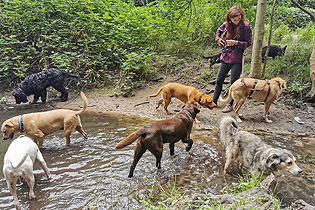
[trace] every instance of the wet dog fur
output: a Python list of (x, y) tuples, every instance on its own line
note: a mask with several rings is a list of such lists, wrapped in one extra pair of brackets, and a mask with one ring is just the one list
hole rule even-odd
[(51, 86), (61, 93), (61, 101), (67, 101), (68, 97), (68, 93), (64, 86), (65, 78), (69, 78), (73, 80), (78, 80), (79, 78), (78, 76), (69, 73), (65, 71), (59, 70), (55, 68), (51, 68), (38, 73), (32, 74), (24, 79), (17, 88), (14, 89), (12, 94), (15, 98), (17, 104), (24, 103), (28, 102), (27, 96), (34, 94), (34, 98), (32, 103), (36, 103), (41, 97), (41, 101), (44, 103), (46, 102), (47, 94), (47, 88)]
[(20, 176), (25, 180), (29, 187), (29, 199), (36, 198), (33, 190), (35, 181), (33, 173), (33, 166), (35, 161), (38, 161), (41, 167), (45, 172), (48, 179), (50, 179), (51, 175), (48, 169), (42, 154), (33, 140), (28, 137), (24, 136), (20, 136), (20, 137), (12, 141), (4, 157), (3, 173), (5, 177), (7, 183), (7, 187), (8, 187), (14, 199), (14, 204), (16, 209), (20, 209), (20, 205), (17, 197), (16, 186), (17, 181)]
[[(264, 102), (265, 106), (264, 118), (267, 123), (272, 123), (272, 121), (268, 119), (268, 115), (269, 109), (272, 103), (277, 99), (281, 92), (283, 88), (285, 88), (287, 84), (286, 81), (279, 77), (269, 80), (270, 84), (264, 87), (266, 80), (256, 80), (258, 81), (254, 88), (255, 80), (254, 78), (244, 78), (244, 82), (243, 84), (240, 78), (233, 83), (229, 89), (229, 91), (227, 99), (223, 99), (220, 95), (219, 102), (227, 105), (233, 98), (235, 103), (233, 108), (237, 122), (243, 122), (240, 118), (238, 113), (240, 108), (245, 102), (246, 98), (250, 96), (252, 98), (260, 102)], [(251, 87), (259, 91), (253, 91), (251, 96)], [(269, 96), (268, 94), (269, 91)], [(267, 101), (266, 99), (267, 96)]]
[(194, 120), (197, 114), (200, 111), (197, 103), (193, 102), (188, 102), (184, 107), (184, 109), (170, 118), (163, 120), (156, 121), (148, 124), (142, 128), (132, 133), (126, 138), (117, 144), (115, 148), (119, 149), (131, 144), (132, 143), (137, 140), (136, 146), (134, 150), (134, 158), (130, 170), (128, 177), (133, 177), (133, 173), (136, 166), (139, 160), (146, 150), (149, 150), (156, 158), (156, 166), (159, 170), (161, 167), (161, 161), (163, 149), (163, 143), (169, 143), (170, 155), (174, 155), (174, 149), (175, 143), (180, 140), (184, 143), (187, 143), (186, 151), (190, 150), (193, 144), (193, 142), (190, 136)]
[(273, 147), (267, 144), (263, 141), (257, 136), (253, 134), (246, 131), (242, 131), (238, 130), (237, 121), (228, 115), (221, 118), (219, 129), (220, 129), (220, 140), (226, 151), (226, 162), (224, 167), (224, 171), (225, 175), (230, 164), (236, 160), (238, 160), (240, 169), (245, 168), (253, 174), (264, 172), (265, 176), (272, 173), (275, 176), (276, 180), (283, 174), (287, 171), (295, 175), (302, 173), (302, 170), (297, 166), (295, 158), (291, 152), (287, 150)]
[[(87, 99), (83, 92), (81, 92), (81, 97), (83, 101), (83, 107), (80, 111), (76, 111), (65, 109), (58, 109), (50, 111), (33, 113), (25, 114), (21, 116), (21, 121), (23, 124), (25, 135), (32, 137), (39, 146), (39, 148), (43, 148), (43, 140), (45, 136), (52, 133), (63, 129), (66, 139), (66, 145), (70, 145), (70, 137), (71, 133), (75, 130), (82, 134), (86, 140), (88, 138), (87, 134), (84, 132), (79, 115), (85, 111), (87, 106)], [(21, 123), (19, 123), (19, 116), (16, 116), (5, 121), (2, 125), (1, 130), (3, 133), (3, 140), (12, 139), (14, 135), (14, 133), (23, 132), (21, 129)]]

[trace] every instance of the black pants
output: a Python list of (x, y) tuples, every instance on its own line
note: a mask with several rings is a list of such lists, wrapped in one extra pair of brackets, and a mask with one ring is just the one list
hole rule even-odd
[[(219, 68), (215, 84), (215, 88), (213, 98), (214, 103), (218, 104), (217, 103), (217, 101), (222, 90), (222, 87), (225, 79), (227, 75), (231, 68), (231, 84), (232, 84), (238, 79), (239, 79), (242, 69), (242, 64), (240, 63), (230, 64), (222, 62), (219, 67)], [(229, 103), (232, 105), (233, 105), (234, 100), (232, 99), (233, 100)]]

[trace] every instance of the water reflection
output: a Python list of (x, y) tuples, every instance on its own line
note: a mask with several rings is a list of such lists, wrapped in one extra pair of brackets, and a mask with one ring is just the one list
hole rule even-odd
[[(192, 134), (192, 138), (195, 142), (191, 150), (186, 153), (184, 144), (180, 143), (175, 144), (175, 155), (171, 157), (169, 153), (168, 145), (164, 145), (161, 170), (157, 170), (155, 166), (155, 158), (148, 150), (140, 160), (134, 172), (134, 178), (128, 178), (129, 168), (133, 159), (133, 152), (135, 143), (120, 150), (114, 150), (116, 144), (137, 129), (148, 123), (148, 119), (125, 115), (104, 113), (100, 114), (93, 114), (83, 113), (81, 117), (84, 130), (88, 133), (89, 140), (85, 140), (79, 133), (75, 132), (71, 135), (71, 142), (69, 147), (65, 146), (66, 141), (62, 131), (50, 135), (43, 140), (46, 148), (42, 152), (52, 175), (52, 180), (47, 180), (44, 173), (37, 162), (34, 167), (35, 180), (35, 190), (36, 200), (28, 200), (28, 188), (26, 184), (19, 184), (18, 189), (18, 197), (21, 202), (22, 209), (77, 209), (98, 207), (100, 209), (140, 209), (142, 198), (159, 196), (160, 185), (167, 186), (170, 180), (175, 180), (177, 188), (187, 194), (197, 193), (219, 194), (221, 189), (227, 184), (238, 181), (234, 175), (228, 175), (227, 182), (223, 178), (222, 173), (223, 165), (225, 161), (224, 152), (212, 130), (195, 130)], [(314, 197), (314, 179), (306, 179), (307, 175), (296, 178), (290, 175), (286, 178), (282, 179), (280, 191), (289, 202), (298, 199), (304, 199), (311, 204)], [(314, 141), (310, 141), (307, 151), (303, 150), (305, 145), (300, 143), (302, 137), (294, 138), (286, 136), (264, 134), (262, 138), (271, 144), (289, 149), (295, 154), (314, 151), (315, 147)], [(13, 199), (7, 187), (1, 169), (0, 176), (0, 209), (13, 209)], [(1, 111), (0, 123), (12, 116), (23, 113), (38, 111), (33, 109), (15, 110)], [(3, 157), (10, 141), (0, 141), (0, 160), (2, 169)], [(298, 164), (309, 175), (311, 175), (305, 168), (310, 166), (306, 164)]]

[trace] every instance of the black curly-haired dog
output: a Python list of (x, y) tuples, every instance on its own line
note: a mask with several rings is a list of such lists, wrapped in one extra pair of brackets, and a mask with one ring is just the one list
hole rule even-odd
[(51, 68), (28, 76), (22, 81), (18, 87), (14, 89), (12, 94), (15, 98), (17, 104), (24, 103), (28, 102), (27, 96), (34, 94), (34, 99), (32, 103), (36, 103), (41, 96), (41, 102), (46, 103), (47, 93), (46, 87), (47, 88), (51, 86), (61, 93), (61, 101), (67, 101), (68, 97), (68, 93), (64, 86), (65, 77), (74, 80), (78, 80), (79, 78), (77, 75), (71, 74), (65, 71), (59, 70), (55, 68)]

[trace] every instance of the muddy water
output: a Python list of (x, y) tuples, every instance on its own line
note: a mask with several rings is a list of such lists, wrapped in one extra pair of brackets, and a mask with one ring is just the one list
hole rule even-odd
[[(168, 145), (164, 146), (161, 171), (155, 168), (155, 158), (148, 150), (140, 160), (134, 172), (134, 178), (128, 178), (129, 168), (133, 158), (133, 151), (135, 143), (120, 150), (114, 150), (115, 145), (132, 132), (146, 124), (150, 120), (141, 118), (117, 114), (91, 114), (83, 113), (81, 118), (84, 129), (90, 138), (86, 141), (78, 132), (72, 133), (70, 146), (65, 147), (65, 139), (62, 132), (57, 132), (46, 137), (43, 145), (47, 148), (42, 151), (44, 157), (52, 175), (52, 179), (48, 181), (38, 163), (35, 163), (34, 172), (36, 181), (34, 190), (36, 196), (35, 200), (28, 200), (28, 188), (26, 184), (19, 184), (17, 190), (22, 209), (85, 209), (89, 208), (108, 209), (141, 209), (141, 199), (159, 197), (160, 193), (160, 184), (164, 187), (175, 184), (177, 189), (188, 195), (196, 193), (220, 194), (220, 189), (233, 182), (237, 182), (236, 173), (229, 174), (224, 179), (222, 170), (225, 159), (224, 152), (219, 144), (216, 129), (194, 130), (192, 136), (195, 142), (189, 153), (185, 151), (185, 145), (181, 143), (175, 144), (175, 156), (170, 157)], [(299, 163), (304, 172), (302, 176), (296, 177), (290, 175), (282, 177), (279, 187), (279, 197), (286, 203), (290, 203), (295, 200), (302, 199), (314, 205), (315, 184), (314, 165)], [(310, 154), (314, 157), (315, 145), (315, 136), (304, 136), (272, 135), (259, 131), (260, 136), (270, 144), (291, 150), (294, 155), (301, 155)], [(0, 174), (0, 209), (13, 209), (13, 199), (7, 187), (1, 169)], [(0, 123), (12, 116), (19, 114), (37, 111), (43, 111), (38, 108), (26, 109), (14, 109), (0, 112)], [(0, 163), (2, 168), (4, 154), (10, 142), (0, 140)]]

